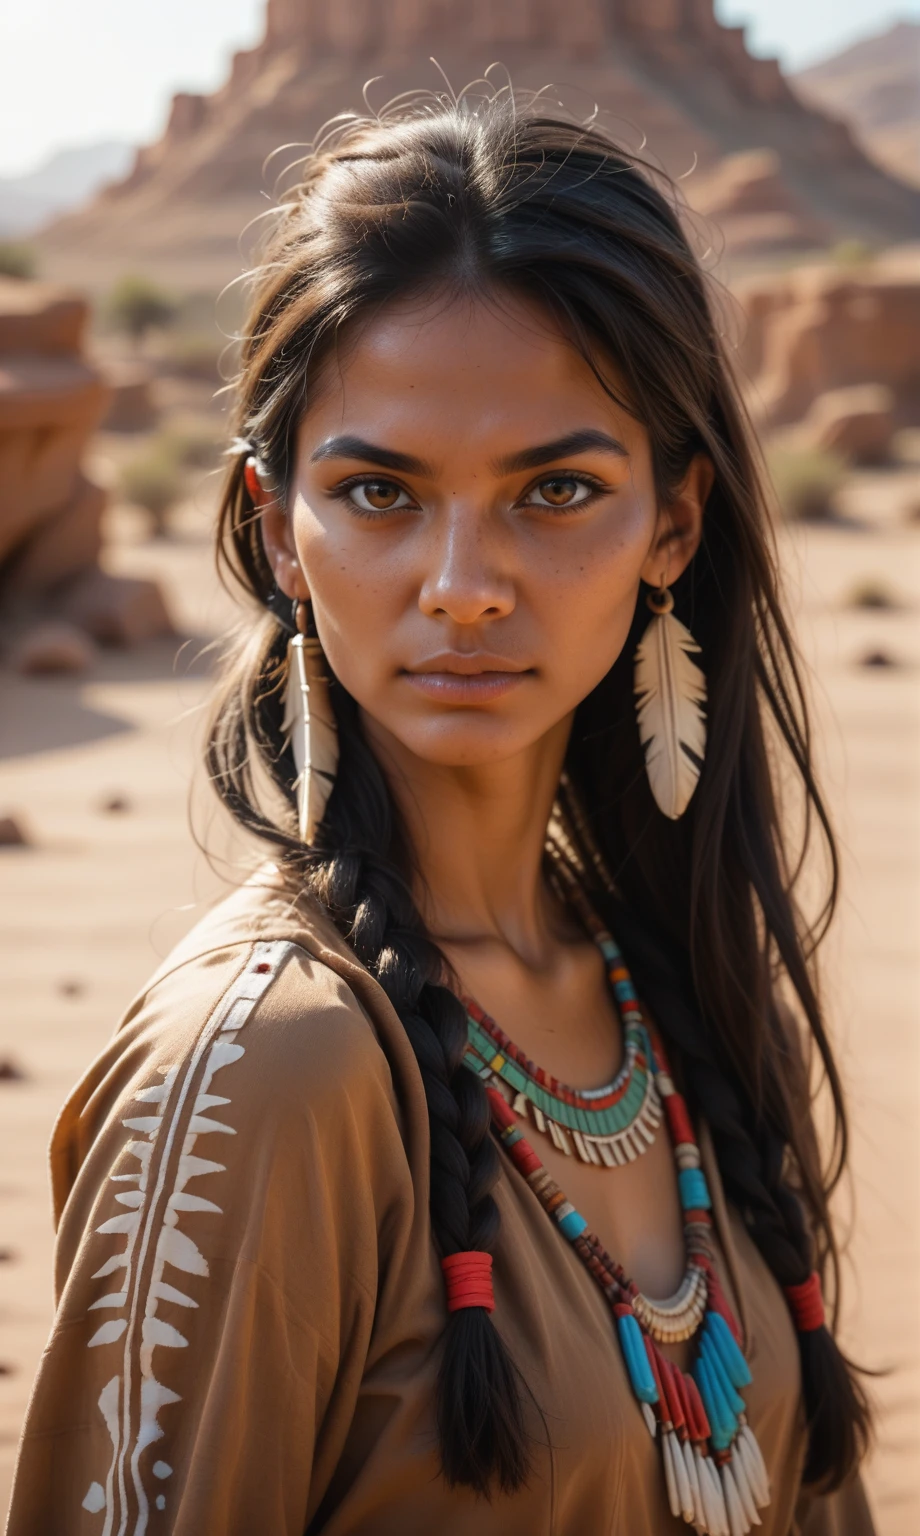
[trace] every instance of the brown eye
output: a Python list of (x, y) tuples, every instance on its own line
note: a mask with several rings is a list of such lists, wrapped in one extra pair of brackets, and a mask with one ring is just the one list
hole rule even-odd
[(388, 510), (395, 504), (399, 495), (399, 488), (390, 482), (379, 481), (366, 483), (363, 488), (368, 502), (377, 510)]
[(380, 479), (363, 481), (352, 485), (348, 494), (357, 509), (366, 512), (384, 512), (410, 505), (410, 500), (405, 491), (393, 482)]
[(592, 486), (581, 480), (571, 477), (558, 476), (539, 483), (530, 494), (530, 504), (561, 508), (566, 508), (583, 502), (592, 495)]

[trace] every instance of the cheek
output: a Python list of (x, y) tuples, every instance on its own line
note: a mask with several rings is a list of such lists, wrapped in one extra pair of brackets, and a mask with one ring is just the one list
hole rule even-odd
[(349, 691), (359, 695), (363, 691), (361, 679), (372, 676), (382, 651), (380, 637), (392, 632), (395, 616), (403, 604), (403, 595), (376, 539), (368, 538), (366, 530), (353, 528), (337, 508), (325, 516), (320, 515), (298, 494), (293, 511), (294, 535), (298, 558), (307, 579), (317, 629), (332, 668)]
[(565, 671), (567, 684), (586, 693), (604, 676), (619, 656), (630, 631), (644, 563), (647, 558), (655, 524), (654, 501), (636, 494), (628, 504), (619, 507), (609, 521), (593, 530), (574, 560), (561, 553), (549, 578), (540, 582), (539, 606), (555, 660), (556, 673)]

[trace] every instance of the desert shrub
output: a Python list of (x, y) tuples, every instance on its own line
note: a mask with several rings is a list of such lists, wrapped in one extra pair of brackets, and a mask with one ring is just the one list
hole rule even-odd
[(159, 452), (165, 457), (171, 457), (177, 465), (191, 469), (210, 469), (219, 464), (222, 446), (219, 426), (193, 420), (168, 427), (158, 437)]
[(831, 250), (831, 258), (835, 265), (844, 268), (853, 268), (862, 267), (870, 263), (873, 259), (875, 254), (872, 247), (864, 241), (854, 237), (841, 239)]
[(839, 454), (817, 449), (774, 447), (766, 456), (779, 508), (785, 517), (794, 521), (819, 521), (833, 515), (833, 498), (847, 476), (847, 463)]
[(153, 439), (145, 450), (123, 466), (120, 478), (120, 491), (125, 500), (149, 513), (157, 533), (165, 532), (167, 525), (167, 514), (179, 500), (185, 487), (185, 477), (181, 461), (170, 444), (159, 437)]
[(141, 341), (150, 330), (163, 328), (173, 322), (178, 307), (172, 297), (145, 276), (128, 274), (121, 278), (109, 294), (105, 307), (108, 319), (116, 328), (125, 332), (137, 342)]
[(29, 245), (16, 242), (0, 242), (0, 276), (18, 279), (32, 279), (37, 273), (37, 256), (35, 250)]
[(227, 344), (224, 338), (216, 331), (210, 332), (179, 333), (172, 339), (165, 357), (166, 368), (169, 373), (182, 378), (189, 378), (215, 384), (219, 383), (221, 358)]

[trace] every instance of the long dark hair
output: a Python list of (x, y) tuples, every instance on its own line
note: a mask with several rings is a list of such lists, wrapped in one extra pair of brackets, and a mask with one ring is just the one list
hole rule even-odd
[[(833, 911), (837, 876), (833, 839), (812, 771), (807, 714), (792, 641), (780, 606), (765, 491), (703, 276), (659, 174), (616, 146), (600, 129), (541, 114), (500, 93), (473, 106), (416, 99), (380, 120), (342, 127), (306, 161), (301, 183), (287, 200), (257, 279), (236, 391), (236, 433), (220, 513), (220, 558), (262, 610), (225, 674), (213, 714), (208, 760), (217, 790), (238, 820), (274, 848), (331, 916), (393, 1002), (414, 1048), (427, 1095), (431, 1136), (431, 1222), (441, 1254), (496, 1247), (500, 1221), (492, 1193), (499, 1171), (483, 1086), (462, 1064), (466, 1019), (413, 898), (412, 853), (382, 772), (362, 732), (356, 703), (333, 678), (332, 694), (342, 747), (336, 783), (316, 845), (306, 850), (293, 829), (291, 757), (283, 750), (280, 703), (288, 631), (243, 473), (246, 453), (256, 451), (282, 495), (289, 482), (296, 426), (310, 400), (311, 380), (343, 324), (406, 292), (442, 288), (526, 295), (547, 307), (590, 362), (610, 355), (625, 381), (625, 404), (649, 432), (659, 500), (666, 505), (697, 451), (708, 453), (716, 470), (701, 549), (674, 590), (677, 611), (702, 645), (709, 696), (708, 750), (698, 789), (681, 821), (666, 821), (650, 799), (633, 712), (630, 657), (648, 614), (640, 594), (631, 638), (607, 676), (577, 711), (566, 767), (594, 838), (615, 880), (616, 894), (596, 892), (653, 1015), (677, 1057), (691, 1104), (710, 1126), (725, 1187), (779, 1285), (799, 1284), (816, 1266), (836, 1288), (837, 1256), (827, 1203), (847, 1156), (843, 1100), (813, 976), (814, 949)], [(445, 1330), (438, 1396), (441, 1465), (449, 1482), (513, 1490), (526, 1478), (529, 1462), (518, 1374), (487, 1311), (454, 1313)], [(799, 1335), (808, 1435), (805, 1480), (833, 1488), (854, 1468), (865, 1447), (869, 1420), (863, 1392), (828, 1329)], [(781, 832), (772, 766), (783, 760), (801, 791), (806, 836), (817, 827), (829, 855), (829, 898), (817, 921), (806, 924), (793, 895), (799, 869)], [(815, 1047), (832, 1098), (836, 1132), (828, 1167), (822, 1165), (811, 1121), (807, 1044)]]

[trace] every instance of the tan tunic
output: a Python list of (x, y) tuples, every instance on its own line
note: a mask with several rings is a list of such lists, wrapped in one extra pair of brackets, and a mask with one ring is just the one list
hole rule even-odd
[[(27, 1413), (12, 1499), (9, 1536), (301, 1536), (306, 1531), (332, 1536), (467, 1536), (629, 1536), (685, 1530), (668, 1512), (659, 1458), (628, 1385), (608, 1308), (598, 1288), (516, 1171), (506, 1163), (497, 1191), (503, 1229), (495, 1269), (498, 1324), (544, 1415), (550, 1444), (535, 1417), (534, 1472), (524, 1492), (485, 1503), (439, 1478), (432, 1400), (446, 1303), (428, 1215), (428, 1121), (421, 1079), (404, 1030), (384, 994), (326, 919), (290, 902), (270, 868), (216, 909), (165, 962), (64, 1105), (51, 1145), (58, 1309)], [(796, 1344), (782, 1295), (725, 1198), (708, 1155), (724, 1281), (736, 1300), (754, 1378), (748, 1410), (772, 1476), (774, 1502), (763, 1514), (763, 1536), (871, 1536), (872, 1524), (858, 1479), (834, 1499), (802, 1501), (798, 1490), (803, 1441)]]

